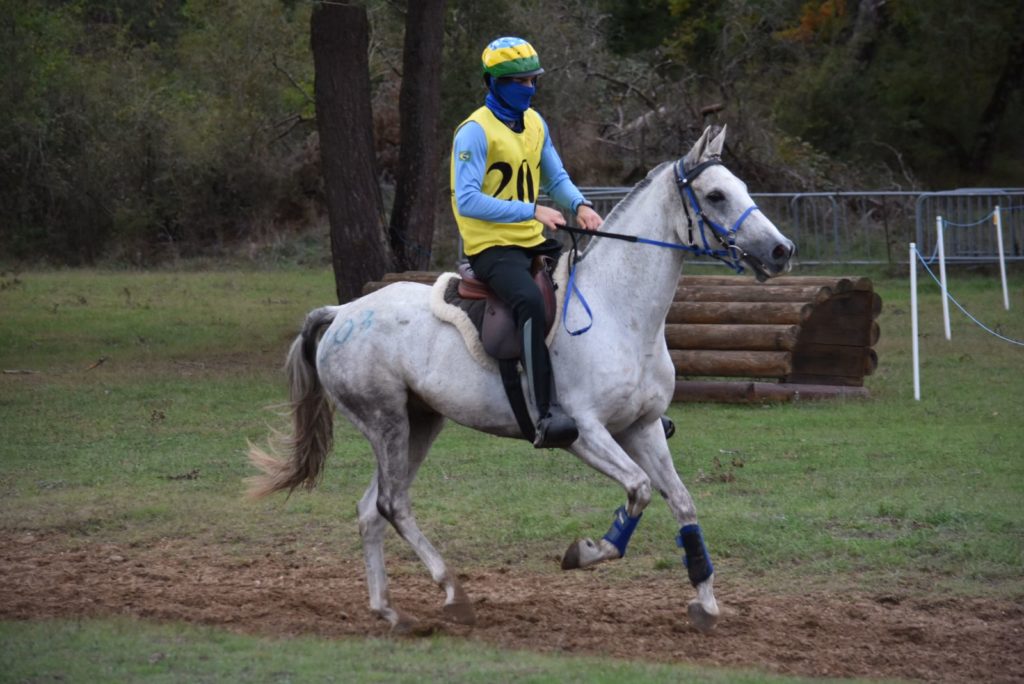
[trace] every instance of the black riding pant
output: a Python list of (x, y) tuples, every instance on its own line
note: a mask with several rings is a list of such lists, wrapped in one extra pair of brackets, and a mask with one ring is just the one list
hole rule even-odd
[(545, 342), (545, 311), (543, 298), (530, 273), (531, 264), (534, 256), (545, 255), (556, 257), (561, 248), (557, 241), (549, 240), (534, 248), (525, 248), (513, 246), (495, 246), (468, 258), (476, 276), (487, 284), (513, 311), (522, 340), (522, 364), (528, 375), (540, 417), (547, 413), (551, 403), (554, 383), (549, 354)]

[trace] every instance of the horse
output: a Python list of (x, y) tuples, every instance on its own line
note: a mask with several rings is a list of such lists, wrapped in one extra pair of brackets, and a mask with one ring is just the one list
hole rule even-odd
[[(610, 237), (592, 236), (572, 273), (569, 290), (585, 297), (594, 322), (586, 334), (570, 335), (566, 323), (549, 341), (561, 404), (577, 421), (580, 436), (566, 450), (619, 484), (626, 492), (626, 504), (616, 511), (610, 529), (601, 539), (578, 539), (571, 543), (561, 562), (564, 569), (586, 568), (624, 556), (630, 538), (654, 491), (662, 495), (681, 529), (675, 542), (684, 549), (684, 564), (696, 594), (686, 609), (690, 622), (703, 633), (713, 629), (721, 614), (713, 591), (714, 569), (698, 523), (694, 502), (674, 467), (661, 418), (673, 397), (675, 374), (663, 331), (687, 253), (710, 254), (741, 270), (745, 263), (761, 281), (788, 270), (796, 248), (753, 203), (744, 184), (720, 162), (726, 130), (715, 133), (708, 127), (683, 159), (658, 165), (610, 213), (602, 228)], [(266, 449), (250, 445), (249, 459), (262, 473), (250, 479), (250, 495), (257, 498), (278, 491), (315, 487), (332, 444), (333, 405), (370, 441), (378, 466), (357, 507), (371, 610), (398, 632), (414, 630), (417, 622), (394, 606), (389, 595), (383, 540), (389, 524), (413, 549), (444, 593), (443, 618), (459, 624), (475, 624), (474, 606), (456, 576), (419, 527), (411, 509), (410, 486), (447, 418), (479, 431), (505, 437), (522, 437), (498, 373), (474, 361), (458, 331), (430, 313), (430, 286), (400, 281), (340, 306), (327, 306), (311, 311), (286, 356), (293, 432)]]

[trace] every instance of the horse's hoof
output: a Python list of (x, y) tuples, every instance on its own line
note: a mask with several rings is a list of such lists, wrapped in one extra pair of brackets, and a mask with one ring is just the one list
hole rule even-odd
[(603, 552), (600, 546), (591, 539), (578, 539), (569, 546), (562, 559), (561, 568), (564, 570), (581, 569), (589, 567), (598, 563), (604, 560)]
[(709, 611), (699, 600), (692, 600), (688, 606), (688, 616), (691, 623), (697, 630), (703, 633), (710, 633), (715, 627), (719, 619), (720, 614), (716, 607), (714, 612)]
[(458, 624), (469, 626), (474, 626), (476, 623), (475, 611), (471, 603), (467, 602), (462, 602), (447, 604), (443, 605), (443, 613), (446, 620)]
[(421, 629), (420, 622), (414, 618), (399, 612), (395, 611), (393, 621), (389, 620), (391, 623), (391, 630), (392, 634), (404, 636), (414, 635), (418, 634)]

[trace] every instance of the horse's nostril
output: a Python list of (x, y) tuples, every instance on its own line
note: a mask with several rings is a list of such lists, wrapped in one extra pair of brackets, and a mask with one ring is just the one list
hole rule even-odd
[(772, 258), (777, 261), (781, 261), (787, 258), (790, 254), (790, 250), (782, 244), (778, 244), (772, 251)]

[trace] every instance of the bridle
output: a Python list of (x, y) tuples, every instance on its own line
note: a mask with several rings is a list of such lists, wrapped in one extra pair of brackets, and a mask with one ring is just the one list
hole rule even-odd
[[(713, 157), (687, 170), (683, 167), (683, 159), (679, 160), (674, 166), (676, 184), (680, 194), (687, 220), (690, 246), (681, 246), (699, 255), (712, 257), (721, 261), (739, 273), (745, 272), (741, 261), (751, 261), (752, 257), (735, 244), (735, 237), (743, 223), (754, 211), (761, 211), (757, 205), (751, 205), (740, 215), (731, 228), (726, 228), (710, 219), (703, 210), (691, 185), (703, 171), (712, 166), (723, 165), (718, 157)], [(703, 247), (694, 245), (693, 226), (693, 217), (690, 208), (696, 216), (701, 240)], [(705, 226), (710, 226), (713, 237), (718, 241), (722, 249), (714, 249), (709, 243)]]
[[(759, 272), (758, 279), (765, 270), (760, 261), (735, 244), (735, 237), (746, 219), (759, 207), (752, 205), (743, 212), (730, 228), (717, 224), (703, 211), (691, 184), (703, 171), (712, 166), (723, 164), (716, 155), (688, 170), (684, 169), (682, 158), (674, 164), (675, 179), (687, 219), (690, 244), (660, 241), (637, 236), (564, 226), (559, 229), (568, 232), (573, 240), (570, 252), (570, 269), (562, 315), (563, 325), (571, 336), (579, 335), (589, 330), (594, 320), (590, 308), (582, 294), (575, 285), (576, 266), (582, 257), (579, 253), (577, 236), (604, 237), (668, 248), (687, 251), (700, 256), (708, 256), (723, 262), (739, 274), (745, 270), (742, 264), (744, 260)], [(577, 331), (570, 331), (567, 324), (568, 306), (573, 293), (577, 296), (590, 318), (590, 323)], [(703, 246), (694, 245), (693, 226), (693, 215), (697, 215), (697, 222)], [(709, 226), (721, 249), (715, 249), (709, 243), (705, 226)]]
[[(683, 169), (683, 158), (674, 164), (674, 176), (687, 219), (689, 244), (662, 241), (636, 236), (595, 230), (591, 231), (569, 226), (559, 227), (572, 235), (574, 255), (578, 253), (577, 236), (596, 237), (605, 237), (655, 246), (687, 251), (696, 255), (712, 257), (723, 262), (738, 273), (744, 273), (742, 262), (746, 261), (757, 270), (763, 270), (761, 262), (735, 244), (735, 237), (746, 219), (755, 211), (760, 211), (758, 206), (752, 205), (743, 212), (729, 229), (711, 220), (702, 209), (691, 184), (703, 171), (712, 166), (723, 165), (718, 157), (713, 157), (688, 170)], [(702, 245), (694, 244), (693, 218), (696, 214)], [(720, 245), (720, 249), (713, 248), (708, 239), (706, 226), (710, 227), (712, 235)], [(582, 256), (574, 256), (573, 263), (579, 260)]]

